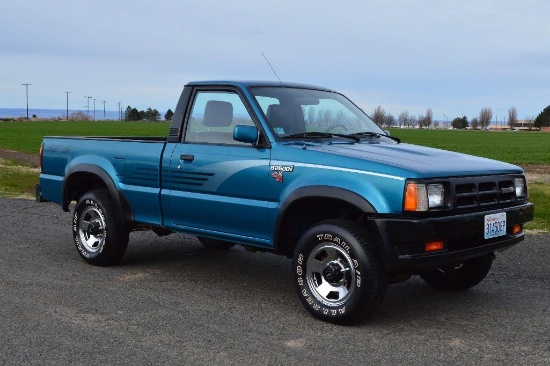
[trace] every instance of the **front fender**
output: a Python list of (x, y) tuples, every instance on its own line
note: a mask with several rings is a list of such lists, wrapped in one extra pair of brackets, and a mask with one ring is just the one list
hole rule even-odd
[[(330, 194), (339, 194), (333, 198), (349, 200), (365, 212), (375, 212), (381, 214), (401, 214), (404, 185), (404, 179), (397, 177), (365, 171), (315, 165), (309, 166), (301, 166), (301, 164), (295, 164), (296, 173), (284, 175), (287, 184), (281, 192), (279, 200), (280, 204), (279, 209), (290, 199), (302, 193), (295, 192), (314, 192), (328, 198)], [(363, 202), (368, 202), (367, 206)]]
[(287, 196), (280, 206), (279, 211), (279, 216), (284, 215), (285, 210), (294, 202), (301, 199), (311, 197), (320, 197), (337, 199), (348, 203), (358, 208), (365, 213), (376, 213), (377, 211), (367, 199), (352, 191), (338, 187), (318, 185), (311, 186), (307, 186), (296, 189), (289, 194)]
[[(273, 240), (274, 250), (277, 253), (285, 253), (289, 255), (288, 249), (294, 245), (289, 242), (288, 237), (283, 240), (285, 230), (289, 229), (288, 225), (293, 221), (290, 218), (296, 215), (296, 208), (300, 211), (300, 207), (304, 207), (304, 200), (313, 199), (318, 202), (326, 198), (330, 199), (328, 205), (335, 200), (340, 201), (346, 205), (354, 208), (366, 214), (376, 214), (377, 212), (373, 206), (367, 199), (352, 191), (338, 187), (317, 185), (301, 187), (293, 191), (281, 202), (275, 222), (275, 227)], [(303, 221), (302, 230), (312, 223), (308, 217), (301, 217), (299, 221)], [(293, 230), (288, 232), (294, 232)]]

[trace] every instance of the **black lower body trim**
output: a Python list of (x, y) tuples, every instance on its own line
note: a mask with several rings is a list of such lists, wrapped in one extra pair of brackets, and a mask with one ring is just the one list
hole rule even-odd
[[(521, 225), (533, 219), (534, 207), (530, 202), (524, 205), (481, 212), (467, 213), (450, 216), (422, 218), (378, 217), (371, 218), (377, 229), (385, 265), (388, 272), (399, 272), (405, 270), (414, 270), (432, 268), (458, 262), (493, 252), (503, 250), (520, 242), (524, 239), (523, 232), (513, 234), (514, 225)], [(507, 234), (496, 238), (484, 239), (484, 219), (485, 215), (506, 211), (507, 223)], [(445, 246), (444, 250), (430, 253), (426, 253), (424, 249), (426, 242), (443, 241)]]

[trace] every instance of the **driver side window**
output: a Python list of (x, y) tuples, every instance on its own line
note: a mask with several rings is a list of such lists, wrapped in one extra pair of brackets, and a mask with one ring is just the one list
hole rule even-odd
[(199, 91), (196, 94), (192, 109), (187, 123), (185, 137), (184, 141), (192, 143), (225, 144), (238, 145), (250, 145), (245, 143), (240, 142), (233, 140), (233, 130), (236, 125), (241, 125), (254, 126), (254, 123), (244, 104), (237, 93), (227, 91)]

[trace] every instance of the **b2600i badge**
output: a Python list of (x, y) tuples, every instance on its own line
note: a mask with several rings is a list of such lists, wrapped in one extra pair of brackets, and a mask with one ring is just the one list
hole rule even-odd
[(293, 172), (295, 166), (291, 165), (272, 165), (271, 164), (270, 169), (272, 172), (271, 177), (275, 179), (277, 183), (282, 183), (284, 180), (284, 172)]

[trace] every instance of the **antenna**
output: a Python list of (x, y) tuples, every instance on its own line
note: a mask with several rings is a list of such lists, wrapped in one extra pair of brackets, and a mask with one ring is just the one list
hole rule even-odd
[(277, 74), (274, 68), (268, 59), (266, 55), (262, 51), (262, 55), (270, 67), (272, 71), (280, 83), (282, 86), (283, 84), (281, 80)]

